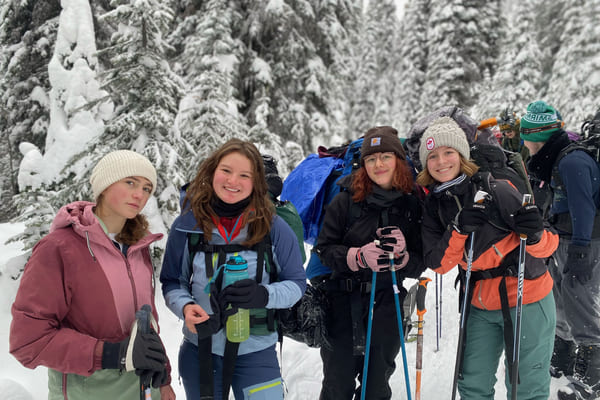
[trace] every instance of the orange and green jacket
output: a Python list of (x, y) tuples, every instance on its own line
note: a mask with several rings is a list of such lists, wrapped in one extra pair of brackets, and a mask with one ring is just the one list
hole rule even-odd
[[(494, 180), (488, 173), (478, 173), (460, 183), (440, 192), (431, 191), (425, 202), (422, 231), (425, 264), (436, 272), (443, 274), (451, 270), (458, 265), (466, 271), (467, 265), (467, 251), (470, 244), (469, 235), (459, 233), (454, 227), (452, 222), (459, 210), (458, 202), (462, 206), (472, 203), (475, 191), (485, 188), (492, 197), (487, 206), (491, 209), (490, 220), (475, 232), (472, 271), (491, 270), (499, 266), (503, 260), (509, 265), (518, 263), (519, 235), (514, 231), (515, 227), (512, 216), (521, 206), (521, 195), (510, 182), (503, 180)], [(542, 299), (552, 290), (553, 282), (544, 262), (558, 247), (558, 235), (541, 226), (538, 237), (529, 239), (526, 247), (525, 274), (523, 293), (523, 304), (529, 304)], [(471, 305), (486, 310), (501, 310), (501, 302), (498, 288), (502, 277), (496, 277), (477, 281), (473, 290)], [(510, 307), (515, 307), (518, 278), (509, 275), (506, 279), (507, 292)], [(484, 186), (481, 182), (486, 179), (490, 179)]]

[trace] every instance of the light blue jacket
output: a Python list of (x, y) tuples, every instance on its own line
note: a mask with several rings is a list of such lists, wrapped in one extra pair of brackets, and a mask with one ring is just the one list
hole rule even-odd
[[(174, 314), (184, 320), (183, 307), (190, 302), (196, 303), (210, 314), (212, 311), (208, 295), (205, 290), (209, 279), (206, 275), (204, 252), (198, 252), (194, 255), (192, 271), (189, 267), (188, 233), (194, 232), (201, 233), (192, 212), (187, 210), (175, 220), (170, 230), (160, 278), (163, 293), (167, 305)], [(284, 220), (275, 215), (270, 233), (273, 256), (277, 268), (278, 282), (269, 283), (269, 273), (263, 272), (262, 283), (268, 291), (269, 299), (266, 308), (271, 309), (289, 308), (300, 299), (306, 288), (306, 277), (296, 236)], [(277, 331), (264, 336), (251, 335), (249, 339), (240, 344), (238, 354), (245, 354), (262, 350), (277, 343)], [(223, 356), (226, 338), (225, 331), (222, 329), (212, 336), (212, 353)], [(256, 277), (257, 253), (250, 250), (238, 252), (248, 263), (248, 274), (251, 279)], [(215, 227), (209, 244), (226, 244), (226, 241)], [(183, 332), (185, 339), (197, 345), (197, 335), (189, 331), (183, 323)], [(247, 227), (245, 227), (229, 244), (241, 244), (247, 236)], [(216, 260), (213, 259), (213, 270), (217, 270)]]

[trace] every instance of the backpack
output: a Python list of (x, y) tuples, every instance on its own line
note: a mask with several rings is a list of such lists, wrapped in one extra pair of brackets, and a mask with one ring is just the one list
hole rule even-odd
[(297, 166), (290, 173), (284, 182), (280, 198), (291, 201), (296, 208), (303, 223), (304, 233), (304, 241), (309, 244), (314, 245), (321, 227), (323, 216), (323, 208), (341, 191), (337, 183), (341, 178), (350, 174), (360, 167), (360, 150), (363, 139), (361, 138), (344, 145), (337, 147), (327, 148), (320, 146), (317, 153), (310, 154)]
[(276, 214), (284, 220), (292, 229), (296, 235), (299, 245), (303, 264), (306, 260), (306, 256), (304, 248), (304, 231), (302, 221), (294, 204), (289, 201), (282, 201), (278, 199), (282, 191), (283, 183), (277, 169), (276, 162), (273, 157), (267, 154), (263, 154), (262, 156), (265, 169), (265, 176), (270, 197), (275, 207)]
[(488, 128), (478, 129), (481, 123), (468, 116), (461, 108), (454, 106), (447, 106), (438, 109), (414, 123), (409, 131), (405, 145), (408, 154), (414, 165), (419, 171), (423, 169), (419, 159), (419, 152), (420, 140), (424, 132), (434, 120), (444, 116), (450, 116), (465, 133), (470, 146), (471, 159), (479, 166), (481, 171), (490, 172), (494, 178), (508, 180), (523, 194), (527, 193), (532, 194), (532, 190), (523, 160), (519, 153), (509, 151), (501, 147), (492, 131)]

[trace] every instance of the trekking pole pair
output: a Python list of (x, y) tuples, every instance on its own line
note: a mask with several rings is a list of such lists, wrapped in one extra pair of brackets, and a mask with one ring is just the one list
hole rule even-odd
[[(390, 270), (392, 277), (392, 281), (394, 293), (394, 299), (396, 310), (397, 320), (401, 345), (407, 397), (408, 400), (411, 400), (411, 392), (408, 371), (408, 367), (405, 344), (404, 337), (404, 331), (402, 322), (402, 318), (399, 300), (399, 290), (396, 277), (396, 271), (394, 265), (394, 256), (393, 252), (389, 252)], [(376, 285), (377, 272), (373, 270), (370, 298), (366, 342), (362, 381), (361, 386), (361, 400), (365, 400), (369, 357), (373, 315), (373, 311)]]
[[(526, 249), (526, 244), (527, 236), (524, 234), (520, 234), (519, 254), (518, 273), (518, 282), (516, 303), (515, 310), (515, 323), (512, 361), (511, 380), (511, 400), (517, 400), (518, 376), (519, 367), (520, 345), (521, 325), (523, 292), (524, 280), (524, 273)], [(531, 194), (524, 194), (523, 197), (522, 206), (525, 206), (529, 204), (531, 200)]]

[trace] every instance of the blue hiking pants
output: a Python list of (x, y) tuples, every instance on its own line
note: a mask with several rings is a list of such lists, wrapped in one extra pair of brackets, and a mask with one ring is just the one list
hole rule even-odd
[[(235, 368), (232, 380), (232, 390), (236, 400), (283, 400), (283, 392), (281, 376), (276, 353), (275, 345), (261, 351), (237, 356), (235, 363)], [(197, 346), (183, 339), (179, 354), (179, 373), (183, 383), (187, 399), (200, 399), (200, 385), (199, 381), (200, 363)], [(222, 379), (223, 357), (212, 354), (212, 358), (214, 373), (214, 400), (222, 400)]]
[[(462, 400), (493, 400), (495, 392), (496, 374), (501, 354), (504, 348), (503, 327), (504, 329), (502, 310), (487, 311), (472, 306), (468, 318), (466, 330), (466, 344), (463, 368), (463, 379), (458, 381), (458, 391)], [(519, 400), (545, 400), (549, 398), (550, 381), (551, 377), (549, 373), (551, 355), (553, 350), (556, 319), (554, 296), (550, 293), (538, 302), (524, 305), (522, 310), (519, 367), (519, 382), (517, 394)], [(507, 399), (511, 399), (511, 388), (507, 363), (505, 360), (505, 383), (507, 390)], [(515, 307), (510, 309), (514, 327)], [(506, 360), (512, 360), (512, 354), (505, 354)]]

